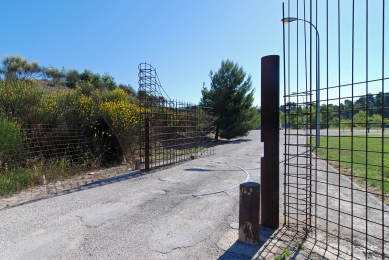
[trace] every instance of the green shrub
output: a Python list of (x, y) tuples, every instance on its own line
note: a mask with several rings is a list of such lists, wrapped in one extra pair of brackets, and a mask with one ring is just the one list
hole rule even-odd
[(81, 82), (79, 85), (79, 86), (81, 89), (82, 94), (89, 96), (91, 95), (95, 88), (90, 82)]
[(4, 116), (0, 115), (0, 173), (9, 169), (15, 164), (20, 163), (21, 157), (23, 155), (24, 145), (25, 139), (22, 131), (19, 125), (9, 120)]
[(38, 174), (40, 173), (36, 173), (31, 169), (18, 169), (18, 170), (6, 172), (2, 172), (0, 175), (0, 196), (5, 196), (10, 195), (14, 193), (32, 185), (36, 183)]

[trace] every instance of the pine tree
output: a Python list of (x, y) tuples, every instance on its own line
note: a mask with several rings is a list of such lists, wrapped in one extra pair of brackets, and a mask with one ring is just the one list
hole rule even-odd
[(214, 108), (213, 112), (216, 118), (215, 122), (216, 132), (215, 138), (217, 141), (220, 134), (220, 137), (230, 139), (235, 137), (247, 135), (249, 131), (257, 127), (259, 123), (259, 115), (257, 109), (253, 106), (254, 96), (254, 89), (252, 86), (251, 75), (246, 76), (246, 72), (238, 64), (228, 60), (221, 62), (221, 68), (215, 73), (211, 70), (210, 74), (211, 82), (210, 89), (203, 87), (202, 92), (202, 98), (200, 102), (200, 105)]

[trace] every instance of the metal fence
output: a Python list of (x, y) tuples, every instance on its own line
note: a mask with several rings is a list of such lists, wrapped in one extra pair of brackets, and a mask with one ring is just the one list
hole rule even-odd
[(160, 83), (155, 69), (150, 65), (142, 62), (139, 66), (139, 94), (141, 110), (140, 121), (140, 149), (139, 149), (142, 167), (146, 171), (160, 167), (187, 160), (196, 158), (199, 156), (214, 154), (214, 128), (213, 124), (214, 120), (211, 109), (186, 102), (171, 100), (164, 91)]
[(389, 259), (389, 136), (386, 128), (389, 118), (388, 65), (388, 51), (385, 47), (388, 41), (386, 15), (388, 8), (384, 1), (288, 1), (283, 9), (284, 65), (284, 104), (281, 108), (285, 128), (284, 199), (284, 221), (286, 225), (304, 234), (306, 238), (325, 248), (331, 248), (335, 254), (344, 254), (357, 259)]

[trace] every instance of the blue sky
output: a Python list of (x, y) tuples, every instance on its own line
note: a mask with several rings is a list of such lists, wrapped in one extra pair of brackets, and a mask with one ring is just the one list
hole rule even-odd
[(252, 75), (253, 86), (255, 87), (255, 105), (260, 105), (260, 61), (262, 56), (275, 54), (282, 55), (282, 1), (248, 1), (210, 0), (190, 1), (175, 0), (157, 1), (126, 1), (122, 0), (108, 1), (101, 0), (87, 1), (77, 1), (21, 0), (17, 1), (0, 1), (0, 7), (3, 11), (0, 17), (1, 30), (0, 55), (17, 54), (31, 61), (36, 60), (42, 65), (60, 68), (83, 70), (88, 69), (101, 74), (108, 72), (119, 83), (129, 84), (138, 89), (138, 63), (145, 62), (152, 64), (156, 69), (162, 85), (170, 98), (197, 103), (201, 97), (201, 89), (204, 81), (206, 86), (210, 85), (209, 71), (219, 69), (222, 59), (230, 59), (242, 66), (247, 73)]
[[(195, 103), (199, 103), (203, 81), (208, 88), (210, 84), (209, 71), (218, 69), (222, 60), (230, 59), (242, 66), (247, 73), (252, 75), (253, 86), (256, 88), (254, 105), (260, 105), (260, 65), (261, 57), (269, 55), (283, 55), (282, 14), (282, 1), (246, 0), (242, 1), (222, 0), (167, 0), (163, 1), (97, 0), (79, 1), (20, 0), (16, 1), (1, 1), (0, 31), (2, 36), (0, 43), (0, 55), (17, 54), (31, 61), (36, 60), (42, 65), (81, 71), (87, 69), (102, 74), (107, 72), (114, 77), (117, 83), (131, 84), (134, 88), (138, 89), (138, 63), (145, 62), (152, 64), (156, 69), (162, 85), (170, 98)], [(369, 2), (369, 79), (381, 77), (381, 43), (380, 34), (381, 0)], [(341, 35), (341, 51), (342, 71), (341, 84), (351, 82), (351, 0), (341, 0)], [(355, 81), (366, 79), (364, 18), (366, 13), (364, 1), (356, 1), (355, 69)], [(295, 22), (290, 24), (291, 36), (291, 87), (293, 92), (297, 90), (297, 75), (299, 75), (299, 91), (303, 91), (300, 85), (305, 79), (302, 61), (295, 67), (295, 41), (299, 38), (300, 54), (302, 56), (304, 22)], [(330, 22), (328, 86), (336, 85), (338, 81), (336, 26), (337, 1), (329, 1)], [(321, 87), (327, 86), (325, 1), (319, 1), (318, 27), (321, 37)], [(290, 0), (284, 4), (291, 3), (290, 16), (297, 16), (296, 1)], [(371, 83), (369, 92), (376, 93), (380, 89)], [(299, 18), (303, 15), (302, 0), (299, 3)], [(358, 86), (357, 90), (363, 94), (366, 88)], [(385, 70), (386, 78), (389, 74), (389, 64)], [(386, 48), (385, 57), (389, 57), (389, 48)], [(386, 32), (389, 27), (387, 18), (385, 24)], [(344, 97), (351, 91), (345, 88)], [(297, 26), (300, 31), (298, 38), (296, 32)], [(384, 41), (389, 42), (388, 33)], [(299, 67), (299, 73), (292, 69)], [(284, 75), (281, 69), (281, 83)], [(389, 13), (387, 3), (385, 13)], [(326, 98), (324, 90), (321, 98)]]

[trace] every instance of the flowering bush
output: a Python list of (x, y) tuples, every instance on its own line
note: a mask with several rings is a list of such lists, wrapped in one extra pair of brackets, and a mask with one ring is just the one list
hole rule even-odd
[(129, 103), (128, 101), (119, 100), (117, 101), (108, 101), (101, 104), (100, 108), (102, 115), (115, 130), (122, 131), (133, 131), (139, 121), (140, 107), (137, 105)]
[(73, 90), (67, 90), (58, 92), (53, 98), (57, 102), (59, 110), (58, 118), (59, 122), (65, 123), (71, 125), (77, 125), (83, 127), (95, 124), (97, 120), (96, 104), (94, 102), (92, 98), (83, 94), (80, 89), (75, 89)]
[(4, 81), (0, 83), (0, 111), (11, 113), (16, 116), (22, 121), (26, 124), (33, 123), (36, 121), (35, 114), (42, 95), (41, 91), (34, 87), (35, 83), (31, 81), (15, 82), (8, 82)]
[[(108, 164), (121, 161), (124, 155), (133, 155), (138, 144), (138, 126), (140, 114), (140, 107), (132, 102), (126, 92), (122, 89), (106, 90), (86, 90), (78, 86), (73, 89), (62, 89), (44, 88), (37, 82), (32, 81), (26, 82), (9, 82), (1, 81), (0, 86), (0, 114), (6, 115), (14, 121), (0, 118), (0, 129), (1, 133), (0, 144), (10, 144), (6, 147), (0, 146), (0, 173), (4, 167), (5, 161), (14, 161), (20, 167), (48, 169), (50, 163), (60, 160), (62, 156), (66, 155), (70, 165), (92, 165), (89, 161), (93, 161), (94, 168), (102, 164)], [(24, 154), (24, 158), (18, 158), (6, 152), (3, 152), (12, 146), (16, 154)], [(7, 132), (12, 134), (2, 134)]]

